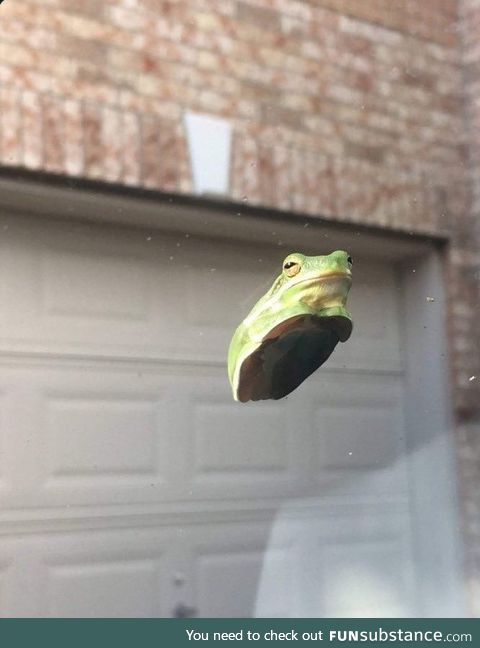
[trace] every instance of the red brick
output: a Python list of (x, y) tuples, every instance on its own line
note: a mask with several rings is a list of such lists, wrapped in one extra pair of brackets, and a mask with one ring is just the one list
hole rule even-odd
[(160, 125), (159, 135), (160, 157), (159, 161), (160, 165), (159, 174), (159, 186), (168, 191), (174, 192), (178, 189), (179, 173), (178, 163), (181, 153), (181, 143), (179, 137), (179, 130), (175, 122), (172, 122), (163, 120)]
[(233, 141), (232, 164), (231, 176), (232, 196), (236, 201), (240, 202), (246, 198), (249, 204), (258, 204), (260, 200), (259, 164), (258, 151), (258, 147), (254, 138), (250, 137), (244, 132), (239, 130), (234, 133)]
[(335, 200), (335, 191), (333, 171), (331, 160), (322, 154), (294, 148), (291, 153), (290, 162), (292, 177), (292, 198), (293, 208), (297, 211), (319, 216), (330, 216), (336, 213)]
[(237, 3), (237, 18), (241, 21), (249, 22), (263, 29), (278, 30), (280, 29), (280, 15), (279, 13), (268, 8), (259, 7), (240, 0)]
[(161, 155), (160, 136), (160, 121), (157, 117), (143, 115), (141, 121), (141, 143), (142, 159), (141, 182), (148, 187), (159, 187), (160, 183), (160, 159)]

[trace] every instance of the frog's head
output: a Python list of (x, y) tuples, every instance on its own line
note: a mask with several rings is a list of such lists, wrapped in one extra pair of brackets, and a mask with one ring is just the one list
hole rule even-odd
[(352, 330), (351, 316), (346, 309), (346, 302), (352, 279), (352, 260), (348, 252), (339, 250), (324, 256), (309, 256), (299, 253), (289, 254), (283, 261), (281, 274), (276, 278), (271, 288), (257, 303), (234, 334), (229, 351), (229, 373), (235, 399), (243, 400), (255, 400), (263, 398), (281, 398), (294, 389), (329, 357), (338, 342), (348, 340)]
[(328, 255), (322, 256), (308, 256), (298, 253), (293, 253), (287, 256), (283, 263), (282, 273), (273, 284), (269, 294), (277, 304), (281, 303), (283, 308), (288, 309), (291, 304), (295, 309), (299, 302), (317, 312), (337, 306), (345, 306), (347, 296), (351, 285), (352, 269), (353, 262), (351, 256), (346, 251), (335, 251)]

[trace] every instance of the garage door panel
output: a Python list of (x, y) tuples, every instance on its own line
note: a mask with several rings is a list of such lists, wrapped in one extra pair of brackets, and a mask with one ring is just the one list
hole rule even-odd
[(10, 562), (4, 583), (2, 616), (56, 616), (75, 617), (110, 616), (114, 617), (135, 616), (167, 616), (170, 610), (169, 588), (175, 568), (175, 555), (168, 550), (179, 541), (178, 530), (130, 528), (131, 529), (87, 530), (68, 533), (45, 533), (0, 537), (0, 554), (8, 556)]
[(403, 412), (403, 389), (401, 376), (391, 375), (358, 374), (346, 372), (338, 373), (328, 370), (305, 385), (305, 397), (308, 403), (308, 415), (312, 438), (312, 445), (310, 469), (314, 482), (321, 492), (352, 497), (368, 496), (377, 498), (407, 495), (407, 472)]
[[(136, 339), (140, 342), (153, 331), (155, 323), (152, 310), (153, 288), (152, 268), (142, 255), (123, 254), (96, 241), (88, 249), (80, 249), (32, 240), (14, 240), (7, 251), (7, 269), (8, 285), (5, 289), (7, 301), (6, 315), (1, 330), (5, 345), (27, 351), (91, 353), (120, 350), (124, 345), (135, 347)], [(52, 234), (53, 241), (60, 236)]]
[(401, 543), (396, 537), (381, 541), (359, 542), (330, 545), (323, 546), (321, 551), (324, 562), (322, 572), (322, 594), (319, 598), (319, 608), (325, 611), (325, 615), (339, 617), (388, 617), (409, 616), (412, 609), (409, 604), (410, 592), (406, 586), (405, 569), (408, 564)]
[[(187, 360), (225, 362), (228, 343), (235, 328), (262, 294), (269, 288), (283, 257), (283, 252), (274, 248), (239, 247), (154, 233), (63, 224), (50, 225), (21, 221), (10, 226), (8, 241), (3, 241), (0, 291), (4, 296), (4, 309), (0, 318), (0, 346), (10, 350), (89, 355), (170, 358)], [(398, 292), (395, 268), (386, 264), (374, 264), (357, 259), (355, 263), (354, 282), (348, 304), (354, 319), (354, 332), (348, 343), (338, 347), (326, 366), (376, 369), (400, 367), (400, 343), (398, 323)]]
[(198, 604), (198, 615), (204, 617), (250, 617), (254, 615), (260, 575), (271, 525), (271, 512), (264, 521), (245, 520), (233, 523), (192, 525), (186, 529), (186, 539), (189, 544), (193, 590), (194, 597)]
[(34, 507), (150, 503), (215, 500), (220, 507), (231, 499), (282, 497), (307, 487), (307, 473), (304, 454), (305, 430), (300, 427), (295, 407), (287, 400), (280, 403), (263, 402), (244, 407), (232, 400), (223, 367), (204, 368), (202, 377), (191, 367), (176, 368), (145, 365), (112, 369), (100, 363), (72, 367), (71, 363), (51, 362), (48, 368), (41, 362), (15, 369), (4, 362), (0, 374), (9, 406), (5, 422), (6, 438), (10, 438), (11, 452), (4, 457), (11, 469), (2, 497), (6, 507)]
[(374, 370), (402, 369), (399, 301), (400, 295), (396, 266), (383, 263), (382, 264), (363, 259), (354, 259), (353, 282), (348, 299), (348, 308), (353, 318), (353, 333), (347, 343), (338, 345), (335, 351), (327, 365), (338, 368), (368, 368)]
[(183, 395), (182, 406), (174, 425), (185, 438), (185, 472), (182, 478), (192, 497), (218, 498), (243, 497), (254, 499), (285, 496), (307, 487), (306, 461), (303, 452), (305, 433), (298, 424), (295, 408), (288, 399), (274, 403), (266, 401), (244, 405), (234, 402), (226, 382), (222, 367), (209, 382), (185, 375), (176, 382)]
[(11, 576), (10, 571), (11, 573), (10, 567), (4, 564), (0, 566), (0, 617), (5, 617), (4, 612), (6, 608), (8, 600), (8, 595), (6, 594), (6, 590), (8, 587), (8, 583)]
[(6, 409), (8, 405), (8, 400), (6, 397), (6, 390), (0, 389), (0, 496), (7, 486), (10, 476), (10, 468), (6, 460), (15, 449), (11, 447), (13, 444), (12, 436), (8, 434), (6, 423)]
[[(395, 505), (383, 506), (365, 505), (352, 508), (350, 504), (326, 504), (320, 499), (311, 498), (286, 501), (274, 516), (263, 563), (256, 607), (257, 616), (361, 616), (409, 616), (414, 608), (411, 604), (414, 580), (411, 568), (411, 541), (408, 522), (409, 516), (408, 506)], [(282, 550), (285, 563), (284, 569), (294, 575), (287, 583), (277, 582), (276, 574), (277, 564), (276, 549)]]
[(178, 238), (161, 235), (146, 236), (141, 232), (93, 230), (87, 227), (61, 225), (40, 227), (33, 222), (23, 226), (19, 223), (10, 230), (10, 239), (3, 246), (3, 270), (0, 281), (5, 300), (0, 323), (0, 344), (4, 349), (61, 354), (140, 357), (224, 362), (230, 338), (236, 325), (271, 282), (271, 271), (258, 263), (258, 253), (246, 248), (240, 252), (235, 246), (220, 247), (204, 242), (177, 248)]
[(412, 502), (406, 466), (413, 470), (405, 443), (405, 375), (402, 360), (402, 312), (398, 277), (395, 266), (355, 257), (353, 288), (348, 301), (355, 325), (350, 341), (340, 344), (324, 366), (284, 400), (242, 404), (233, 401), (226, 373), (227, 347), (233, 331), (278, 272), (285, 250), (276, 246), (239, 245), (147, 230), (14, 218), (0, 243), (0, 503), (0, 612), (6, 616), (128, 616), (170, 615), (176, 604), (194, 605), (202, 616), (311, 616), (371, 614), (410, 614), (415, 556), (411, 546)]
[[(253, 616), (258, 580), (263, 557), (263, 550), (235, 552), (225, 548), (220, 552), (216, 551), (211, 555), (202, 555), (197, 557), (198, 599), (202, 603), (200, 612), (202, 617), (249, 617)], [(228, 601), (227, 606), (224, 601)]]
[(172, 463), (170, 430), (168, 417), (173, 415), (167, 406), (169, 379), (165, 376), (126, 370), (118, 371), (87, 367), (80, 370), (54, 363), (49, 369), (40, 365), (14, 369), (3, 366), (1, 380), (5, 387), (8, 404), (4, 422), (7, 439), (15, 432), (16, 444), (10, 443), (11, 453), (4, 457), (10, 468), (8, 485), (4, 493), (4, 504), (10, 507), (121, 503), (155, 501), (169, 482), (169, 467)]
[[(270, 512), (264, 522), (245, 521), (241, 523), (191, 527), (191, 536), (187, 539), (191, 544), (195, 598), (198, 603), (200, 616), (254, 616), (285, 617), (294, 616), (301, 606), (298, 596), (301, 590), (298, 586), (300, 551), (305, 551), (304, 536), (299, 533), (305, 511), (297, 511), (294, 504), (305, 500), (292, 499)], [(312, 509), (307, 505), (307, 515), (311, 515)], [(292, 501), (292, 509), (288, 508)]]
[(223, 367), (204, 368), (201, 375), (192, 368), (142, 365), (112, 369), (100, 363), (74, 368), (68, 363), (52, 363), (48, 369), (41, 364), (14, 369), (4, 365), (1, 374), (6, 403), (2, 441), (7, 445), (4, 461), (9, 467), (0, 495), (7, 506), (44, 506), (214, 500), (274, 498), (310, 492), (355, 497), (405, 495), (406, 485), (399, 377), (365, 377), (352, 394), (358, 378), (327, 371), (321, 377), (306, 383), (295, 395), (282, 401), (239, 404), (232, 400)]
[(156, 477), (159, 472), (157, 444), (157, 416), (158, 400), (141, 400), (120, 394), (109, 394), (108, 398), (99, 398), (97, 394), (76, 396), (67, 394), (50, 398), (46, 404), (46, 454), (48, 458), (50, 481), (60, 477), (66, 479), (71, 477), (96, 478), (115, 476), (127, 478), (131, 475)]
[(147, 560), (123, 560), (118, 562), (108, 561), (100, 563), (79, 562), (60, 565), (51, 565), (48, 570), (46, 595), (48, 599), (48, 606), (45, 616), (64, 617), (90, 617), (94, 616), (111, 617), (132, 617), (155, 616), (158, 612), (158, 578), (156, 561), (151, 559)]
[(148, 267), (141, 258), (123, 255), (80, 253), (76, 251), (44, 248), (40, 261), (41, 287), (43, 294), (43, 311), (47, 317), (60, 317), (98, 320), (105, 319), (147, 322), (149, 316), (150, 296), (148, 276)]

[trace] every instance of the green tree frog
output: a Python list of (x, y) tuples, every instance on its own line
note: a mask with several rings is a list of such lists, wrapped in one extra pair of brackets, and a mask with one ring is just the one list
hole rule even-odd
[(243, 402), (267, 399), (279, 399), (289, 394), (328, 359), (339, 341), (344, 342), (350, 337), (352, 329), (351, 315), (346, 309), (346, 302), (352, 279), (352, 260), (348, 252), (339, 250), (324, 256), (309, 256), (299, 253), (289, 254), (284, 260), (281, 274), (276, 278), (271, 288), (256, 304), (236, 330), (231, 341), (228, 354), (228, 372), (234, 399)]

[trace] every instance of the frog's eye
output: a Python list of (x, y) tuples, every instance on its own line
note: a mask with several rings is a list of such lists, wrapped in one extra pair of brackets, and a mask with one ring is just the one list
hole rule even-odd
[(347, 259), (347, 261), (349, 268), (352, 268), (353, 264), (353, 261), (351, 256), (348, 256)]
[(296, 275), (300, 271), (301, 267), (299, 263), (296, 261), (292, 260), (284, 263), (283, 268), (283, 269), (288, 277), (292, 277)]

